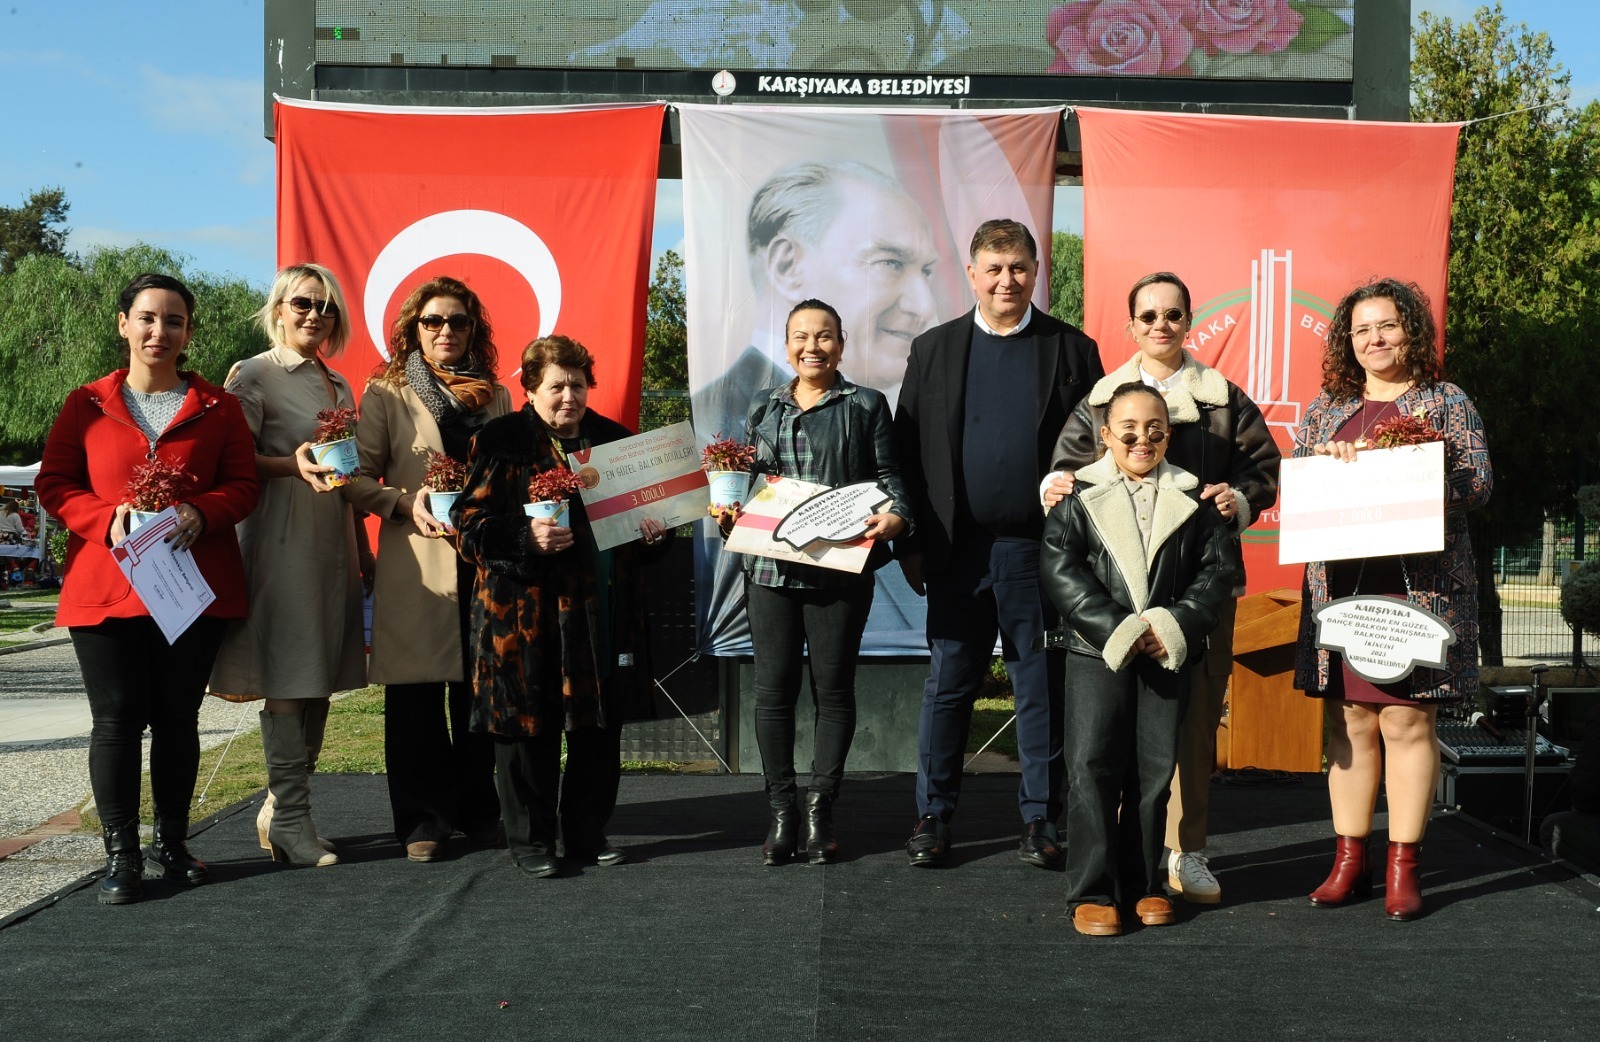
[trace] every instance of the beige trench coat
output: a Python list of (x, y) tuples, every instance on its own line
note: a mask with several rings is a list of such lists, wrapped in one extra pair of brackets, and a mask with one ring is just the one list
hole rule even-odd
[[(375, 380), (368, 382), (362, 398), (357, 438), (364, 479), (346, 490), (349, 501), (380, 519), (368, 681), (377, 684), (431, 683), (464, 679), (459, 619), (455, 538), (428, 539), (417, 529), (409, 514), (395, 516), (401, 496), (422, 486), (427, 451), (443, 451), (438, 425), (409, 385)], [(486, 410), (491, 419), (511, 411), (510, 393), (501, 385)]]
[[(249, 618), (232, 622), (212, 670), (211, 692), (240, 700), (260, 698), (317, 699), (366, 685), (361, 579), (358, 567), (354, 515), (346, 491), (366, 482), (359, 481), (332, 493), (317, 493), (300, 477), (280, 477), (262, 482), (258, 507), (236, 528), (249, 586)], [(255, 439), (257, 455), (288, 456), (315, 434), (317, 411), (330, 407), (327, 387), (317, 366), (291, 349), (276, 347), (235, 365), (224, 386), (238, 399)], [(348, 382), (337, 371), (328, 371), (341, 408), (355, 405)]]

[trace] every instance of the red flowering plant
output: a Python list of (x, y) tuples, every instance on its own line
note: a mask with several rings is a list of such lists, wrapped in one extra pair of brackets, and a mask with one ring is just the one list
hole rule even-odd
[(550, 502), (562, 502), (584, 487), (579, 476), (566, 468), (555, 467), (535, 474), (529, 481), (528, 491), (531, 502), (545, 501)]
[(133, 469), (131, 478), (123, 492), (124, 500), (135, 510), (148, 513), (159, 512), (183, 500), (195, 490), (195, 479), (180, 467), (157, 458), (140, 464)]
[(355, 437), (358, 412), (352, 408), (341, 407), (321, 410), (317, 415), (318, 423), (312, 437), (312, 443), (321, 444)]
[(724, 438), (719, 431), (713, 439), (702, 451), (702, 468), (706, 471), (741, 472), (748, 471), (756, 460), (756, 450), (753, 446), (728, 438)]
[(423, 479), (423, 484), (432, 490), (444, 492), (461, 490), (464, 486), (469, 470), (466, 464), (440, 452), (430, 450), (426, 458)]
[(1366, 448), (1394, 448), (1411, 445), (1417, 445), (1444, 440), (1443, 434), (1428, 423), (1424, 409), (1419, 406), (1413, 414), (1400, 416), (1376, 426), (1366, 444)]

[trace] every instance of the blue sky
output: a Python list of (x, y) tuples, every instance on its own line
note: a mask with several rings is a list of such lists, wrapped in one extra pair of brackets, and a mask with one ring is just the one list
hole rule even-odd
[[(36, 188), (61, 185), (71, 204), (72, 248), (146, 241), (186, 255), (195, 269), (238, 275), (263, 286), (275, 269), (273, 148), (262, 136), (262, 0), (168, 0), (159, 4), (111, 0), (0, 0), (0, 94), (11, 99), (8, 148), (0, 152), (0, 205), (17, 206)], [(1571, 70), (1574, 96), (1600, 95), (1600, 4), (1592, 0), (1505, 0), (1507, 18), (1551, 34), (1559, 60)], [(656, 250), (681, 243), (681, 195), (670, 185), (659, 200)], [(1469, 0), (1413, 0), (1413, 12), (1425, 10), (1460, 20), (1478, 5)], [(1059, 190), (1057, 228), (1081, 225), (1081, 194)]]

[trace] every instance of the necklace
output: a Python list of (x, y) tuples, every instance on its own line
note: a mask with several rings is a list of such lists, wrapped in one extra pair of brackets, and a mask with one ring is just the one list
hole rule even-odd
[(1367, 435), (1372, 428), (1382, 422), (1399, 415), (1398, 408), (1392, 410), (1384, 408), (1393, 404), (1394, 399), (1378, 400), (1363, 398), (1359, 410), (1362, 426), (1354, 444), (1359, 448), (1367, 447)]

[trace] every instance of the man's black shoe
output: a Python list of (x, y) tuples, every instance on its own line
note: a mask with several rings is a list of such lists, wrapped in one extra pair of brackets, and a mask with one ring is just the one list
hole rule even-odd
[(1063, 853), (1056, 824), (1041, 817), (1030, 820), (1024, 828), (1019, 849), (1019, 857), (1023, 862), (1049, 870), (1059, 870), (1063, 863)]
[(950, 851), (950, 826), (933, 815), (926, 815), (920, 819), (906, 845), (906, 850), (910, 866), (934, 866), (944, 861)]

